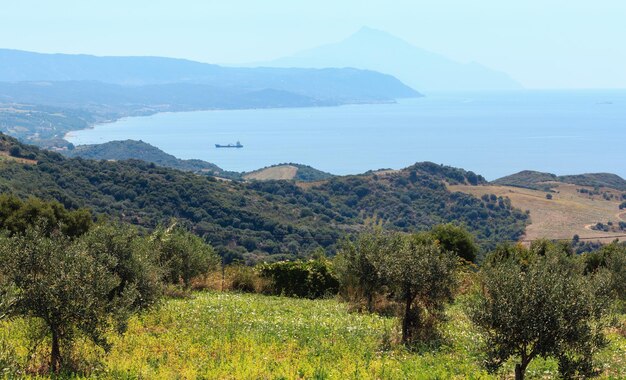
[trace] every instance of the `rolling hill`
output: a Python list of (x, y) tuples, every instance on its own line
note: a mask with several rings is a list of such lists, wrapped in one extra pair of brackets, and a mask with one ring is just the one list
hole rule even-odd
[(318, 170), (306, 165), (292, 163), (275, 165), (247, 173), (225, 171), (216, 165), (202, 160), (194, 159), (182, 160), (142, 141), (125, 140), (123, 141), (113, 141), (101, 144), (83, 145), (62, 152), (66, 157), (73, 158), (79, 157), (86, 159), (116, 161), (135, 159), (165, 167), (184, 171), (188, 171), (233, 180), (290, 180), (308, 182), (324, 180), (331, 178), (332, 174)]
[(333, 175), (329, 173), (321, 171), (306, 165), (291, 163), (285, 163), (271, 166), (243, 174), (241, 178), (248, 180), (293, 180), (303, 182), (311, 182), (327, 180), (333, 177)]
[(136, 159), (164, 167), (176, 169), (184, 171), (201, 172), (212, 175), (221, 176), (228, 176), (223, 174), (224, 171), (216, 165), (205, 161), (195, 159), (187, 160), (179, 159), (149, 144), (142, 141), (128, 140), (122, 141), (113, 141), (101, 144), (85, 145), (80, 145), (71, 150), (62, 153), (69, 158), (81, 157), (86, 159), (115, 161)]
[(324, 247), (332, 254), (338, 241), (345, 235), (378, 225), (387, 229), (405, 231), (420, 231), (439, 223), (452, 222), (463, 224), (480, 239), (481, 247), (492, 247), (500, 240), (516, 239), (522, 235), (527, 222), (527, 215), (511, 206), (504, 198), (481, 199), (458, 192), (450, 192), (444, 184), (479, 184), (485, 181), (471, 172), (430, 163), (422, 163), (394, 172), (332, 178), (319, 182), (301, 185), (288, 181), (254, 181), (249, 183), (233, 181), (219, 181), (210, 177), (163, 167), (137, 160), (117, 161), (97, 161), (79, 158), (67, 159), (60, 155), (23, 144), (7, 136), (0, 136), (0, 150), (13, 157), (37, 161), (27, 164), (12, 160), (0, 160), (0, 191), (16, 194), (21, 197), (35, 196), (59, 201), (69, 208), (88, 207), (101, 214), (148, 228), (176, 219), (213, 244), (227, 262), (238, 259), (250, 262), (288, 258), (307, 254), (318, 247)]
[(539, 189), (549, 191), (553, 182), (557, 182), (590, 187), (602, 187), (609, 188), (621, 191), (626, 191), (626, 180), (615, 174), (607, 173), (591, 173), (576, 175), (570, 175), (558, 176), (554, 174), (527, 170), (495, 180), (492, 183), (496, 185), (500, 185), (520, 187), (532, 189)]

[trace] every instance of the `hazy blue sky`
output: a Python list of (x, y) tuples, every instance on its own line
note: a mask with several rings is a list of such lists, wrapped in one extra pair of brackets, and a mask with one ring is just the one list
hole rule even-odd
[(322, 44), (340, 40), (365, 25), (392, 33), (418, 46), (464, 62), (475, 61), (506, 72), (529, 88), (626, 88), (626, 0), (620, 0), (365, 0), (177, 0), (173, 1), (157, 0), (0, 0), (0, 47), (46, 52), (83, 53), (102, 55), (156, 55), (178, 57), (213, 63), (236, 63), (268, 60)]

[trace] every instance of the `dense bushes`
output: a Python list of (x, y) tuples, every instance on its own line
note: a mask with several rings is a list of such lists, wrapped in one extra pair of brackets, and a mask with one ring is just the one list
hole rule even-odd
[(308, 261), (278, 262), (270, 264), (261, 264), (258, 268), (261, 277), (271, 280), (269, 289), (272, 294), (309, 298), (313, 299), (336, 294), (339, 286), (339, 282), (333, 273), (331, 263), (327, 260), (322, 258)]
[(85, 209), (81, 209), (70, 211), (57, 202), (45, 202), (39, 199), (30, 197), (25, 202), (15, 196), (8, 194), (0, 194), (0, 227), (11, 234), (24, 233), (28, 228), (37, 224), (42, 230), (42, 232), (49, 234), (54, 230), (59, 228), (64, 235), (74, 237), (84, 234), (92, 225), (92, 213)]

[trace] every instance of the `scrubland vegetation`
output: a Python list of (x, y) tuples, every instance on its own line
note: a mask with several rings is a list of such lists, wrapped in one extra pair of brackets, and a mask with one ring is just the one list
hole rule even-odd
[(24, 198), (34, 196), (47, 200), (56, 200), (69, 209), (85, 207), (116, 220), (151, 229), (175, 217), (180, 225), (205, 238), (227, 262), (242, 261), (252, 264), (259, 262), (304, 258), (319, 248), (334, 254), (343, 236), (377, 225), (387, 230), (409, 232), (425, 231), (437, 224), (453, 222), (461, 224), (480, 240), (481, 247), (487, 249), (495, 247), (496, 241), (517, 239), (522, 236), (530, 218), (526, 213), (513, 207), (504, 196), (480, 199), (467, 194), (449, 191), (444, 183), (457, 184), (481, 184), (486, 180), (472, 172), (431, 163), (421, 163), (397, 172), (335, 177), (314, 185), (285, 181), (255, 181), (251, 182), (221, 181), (214, 178), (162, 167), (135, 160), (115, 162), (71, 159), (27, 145), (0, 134), (0, 151), (10, 152), (15, 149), (20, 157), (30, 157), (37, 165), (0, 160), (0, 191)]
[(569, 245), (540, 240), (527, 247), (519, 245), (499, 246), (478, 265), (474, 262), (478, 248), (472, 235), (456, 225), (441, 225), (427, 232), (412, 234), (374, 230), (342, 240), (336, 257), (328, 258), (320, 250), (309, 260), (263, 264), (253, 267), (238, 264), (220, 267), (217, 254), (202, 240), (173, 223), (150, 231), (107, 221), (92, 222), (88, 210), (66, 211), (60, 204), (2, 196), (0, 222), (5, 231), (0, 241), (0, 366), (4, 378), (32, 378), (54, 376), (73, 378), (359, 378), (418, 379), (437, 378), (562, 377), (570, 378), (594, 376), (617, 378), (625, 377), (626, 325), (624, 310), (626, 275), (626, 246), (613, 242), (594, 253), (576, 255)]
[[(509, 197), (481, 193), (478, 197), (448, 190), (453, 186), (472, 189), (487, 182), (472, 172), (428, 163), (417, 164), (404, 170), (343, 177), (305, 185), (288, 181), (226, 182), (140, 162), (100, 162), (65, 158), (0, 136), (0, 151), (12, 159), (0, 160), (0, 310), (0, 370), (4, 378), (241, 378), (388, 379), (467, 378), (626, 377), (626, 245), (615, 242), (604, 246), (574, 237), (571, 245), (539, 239), (528, 246), (501, 242), (519, 239), (529, 221), (529, 214), (513, 207)], [(564, 195), (558, 192), (549, 202), (541, 192), (543, 201), (557, 204)], [(614, 195), (609, 212), (617, 213), (620, 205)]]

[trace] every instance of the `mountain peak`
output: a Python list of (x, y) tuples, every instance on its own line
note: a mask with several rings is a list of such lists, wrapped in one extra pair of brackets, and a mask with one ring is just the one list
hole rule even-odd
[(385, 31), (373, 28), (367, 26), (363, 26), (357, 31), (348, 37), (346, 40), (355, 39), (360, 39), (370, 41), (374, 40), (389, 39), (398, 40), (398, 38)]
[(384, 31), (367, 26), (363, 26), (356, 32), (341, 41), (302, 51), (293, 55), (269, 62), (261, 65), (280, 67), (312, 67), (316, 68), (333, 67), (349, 67), (372, 70), (392, 75), (413, 88), (425, 91), (449, 91), (510, 90), (522, 88), (520, 84), (506, 74), (475, 63), (469, 64), (453, 60), (442, 55), (419, 48), (408, 41)]

